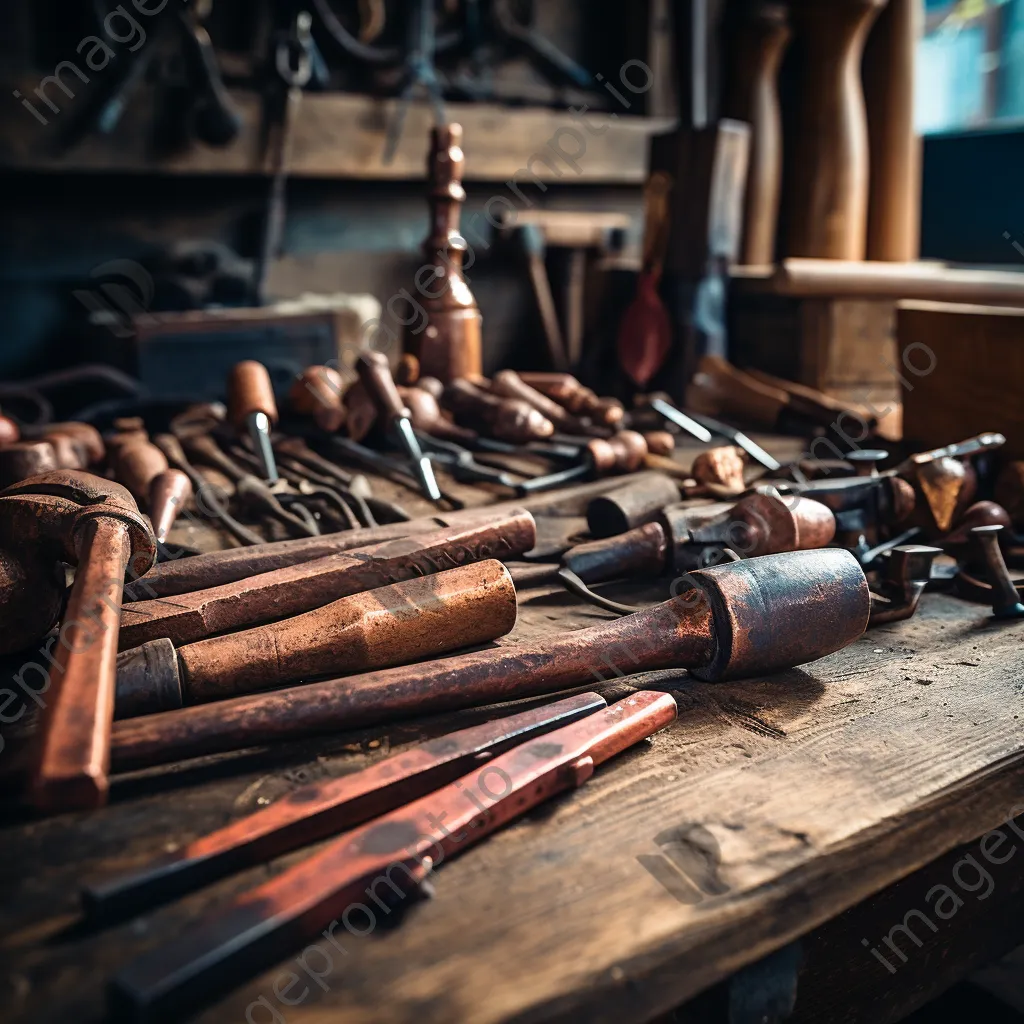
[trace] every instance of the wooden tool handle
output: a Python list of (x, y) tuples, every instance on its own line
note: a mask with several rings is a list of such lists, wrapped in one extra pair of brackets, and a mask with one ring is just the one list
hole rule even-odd
[(278, 422), (278, 412), (272, 383), (269, 373), (264, 365), (256, 361), (247, 360), (238, 363), (231, 370), (228, 380), (228, 419), (237, 430), (245, 429), (247, 418), (253, 413), (260, 412), (264, 413), (273, 425)]
[(626, 577), (655, 578), (666, 569), (667, 540), (665, 528), (659, 523), (652, 522), (618, 535), (578, 545), (569, 550), (562, 558), (562, 564), (587, 583), (595, 583)]
[(119, 450), (116, 455), (114, 468), (118, 481), (125, 485), (139, 504), (148, 508), (151, 484), (160, 474), (167, 471), (170, 466), (163, 452), (149, 441), (127, 445)]
[(412, 536), (363, 546), (350, 554), (341, 552), (255, 574), (238, 581), (165, 599), (137, 601), (125, 607), (121, 620), (121, 647), (125, 650), (165, 636), (179, 647), (219, 634), (297, 615), (358, 593), (489, 558), (516, 559), (536, 545), (537, 527), (531, 514), (521, 509), (495, 513), (462, 526), (438, 528)]
[(127, 913), (134, 914), (245, 867), (261, 863), (350, 829), (449, 783), (478, 767), (481, 760), (503, 753), (510, 746), (551, 731), (607, 706), (604, 698), (595, 693), (584, 693), (454, 732), (400, 752), (357, 772), (309, 784), (264, 808), (190, 842), (139, 871), (88, 886), (83, 892), (83, 904), (91, 920), (111, 921)]
[[(396, 877), (407, 895), (424, 878), (432, 863), (429, 851), (439, 860), (453, 856), (556, 794), (585, 784), (599, 764), (670, 724), (676, 717), (676, 703), (670, 694), (642, 691), (572, 724), (514, 747), (460, 779), (342, 835), (309, 857), (256, 888), (237, 897), (171, 943), (141, 956), (114, 979), (115, 1000), (138, 1017), (164, 1017), (193, 1008), (199, 996), (220, 988), (241, 972), (258, 971), (310, 940), (372, 890), (376, 879)], [(444, 819), (443, 836), (437, 838), (436, 822)]]
[(477, 440), (478, 434), (474, 431), (456, 424), (445, 418), (437, 400), (431, 393), (418, 387), (399, 387), (399, 394), (410, 414), (414, 426), (419, 430), (438, 438), (465, 444), (469, 444)]
[(108, 790), (109, 746), (115, 691), (115, 666), (123, 582), (132, 547), (128, 525), (113, 517), (96, 517), (86, 522), (78, 534), (79, 563), (65, 618), (67, 636), (57, 647), (48, 702), (43, 712), (38, 759), (32, 780), (32, 798), (36, 808), (48, 812), (94, 809), (105, 804)]
[(509, 632), (516, 621), (516, 594), (510, 575), (500, 562), (489, 560), (351, 596), (287, 620), (185, 646), (179, 652), (185, 703), (217, 700), (295, 680), (335, 673), (345, 674), (427, 658), (455, 649), (485, 643)]
[(289, 400), (294, 411), (302, 415), (311, 416), (320, 428), (332, 433), (340, 429), (345, 422), (346, 416), (342, 401), (342, 395), (345, 389), (342, 377), (336, 370), (327, 366), (316, 365), (305, 368), (289, 389)]
[(359, 378), (380, 414), (389, 422), (396, 418), (410, 418), (410, 412), (403, 402), (393, 378), (387, 357), (382, 353), (374, 351), (364, 351), (356, 361), (356, 368)]
[(460, 378), (453, 381), (446, 387), (442, 400), (443, 404), (458, 417), (465, 417), (486, 424), (496, 438), (518, 444), (549, 437), (555, 432), (554, 424), (528, 403), (512, 398), (500, 398), (482, 390), (468, 380)]
[(845, 647), (863, 633), (869, 614), (868, 584), (855, 558), (847, 550), (829, 549), (769, 556), (703, 570), (688, 577), (710, 597), (704, 601), (697, 590), (687, 590), (673, 600), (602, 625), (524, 643), (221, 702), (215, 706), (191, 708), (115, 723), (112, 753), (117, 768), (125, 770), (345, 728), (355, 728), (400, 718), (548, 693), (616, 675), (665, 668), (687, 667), (703, 678), (716, 680), (760, 673), (803, 663)]
[(563, 407), (523, 381), (515, 371), (501, 370), (492, 379), (492, 392), (497, 395), (523, 401), (538, 411), (561, 430), (571, 433), (575, 431), (579, 422)]
[(785, 391), (754, 379), (718, 356), (704, 356), (700, 361), (693, 379), (686, 392), (686, 406), (706, 415), (742, 418), (745, 422), (773, 430), (789, 403), (789, 398)]
[(661, 474), (650, 474), (623, 487), (592, 499), (587, 506), (587, 522), (591, 535), (597, 539), (624, 533), (646, 523), (656, 520), (665, 507), (679, 501), (680, 493), (678, 485), (670, 478)]
[(106, 447), (99, 431), (92, 424), (76, 421), (67, 421), (48, 424), (45, 428), (45, 434), (61, 433), (72, 437), (85, 447), (89, 463), (94, 465), (102, 462), (106, 454)]

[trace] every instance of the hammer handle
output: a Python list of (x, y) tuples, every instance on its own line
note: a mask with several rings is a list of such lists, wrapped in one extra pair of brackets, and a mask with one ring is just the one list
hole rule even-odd
[(435, 661), (223, 701), (210, 707), (199, 706), (114, 723), (113, 757), (119, 771), (265, 743), (368, 725), (411, 715), (419, 715), (549, 693), (633, 672), (701, 664), (712, 654), (712, 628), (707, 608), (690, 590), (679, 598), (609, 623), (521, 644), (453, 656)]
[(38, 761), (33, 775), (32, 800), (38, 809), (48, 812), (95, 809), (106, 802), (108, 787), (109, 749), (115, 690), (115, 664), (124, 576), (131, 552), (129, 528), (118, 519), (99, 516), (83, 523), (78, 541), (79, 563), (57, 649), (49, 701), (43, 713)]
[(516, 592), (507, 569), (496, 560), (489, 560), (347, 597), (317, 609), (275, 623), (186, 645), (178, 651), (185, 704), (219, 700), (301, 679), (330, 674), (346, 674), (414, 661), (456, 649), (486, 643), (509, 632), (516, 622)]
[(440, 528), (416, 536), (385, 541), (348, 554), (339, 553), (252, 576), (247, 579), (166, 599), (133, 602), (122, 611), (120, 645), (123, 650), (166, 636), (178, 647), (222, 633), (304, 613), (350, 595), (496, 556), (503, 560), (518, 558), (536, 543), (536, 527), (532, 516), (524, 510), (515, 510), (486, 522), (482, 520), (459, 528)]

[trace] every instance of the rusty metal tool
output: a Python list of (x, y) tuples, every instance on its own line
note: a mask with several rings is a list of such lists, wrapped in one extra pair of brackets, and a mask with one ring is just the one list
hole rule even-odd
[(46, 548), (77, 568), (50, 676), (50, 695), (42, 712), (37, 756), (32, 774), (31, 799), (37, 809), (47, 812), (96, 808), (106, 802), (108, 786), (109, 741), (114, 705), (115, 667), (122, 590), (126, 576), (133, 579), (154, 565), (157, 547), (151, 530), (126, 488), (87, 473), (57, 470), (0, 493), (0, 516), (5, 544)]
[(993, 614), (996, 619), (1024, 618), (1024, 606), (1017, 586), (1009, 574), (1000, 546), (1000, 535), (1006, 527), (999, 525), (975, 526), (971, 531), (971, 539), (977, 553), (985, 566)]
[(520, 507), (509, 504), (495, 509), (487, 508), (448, 513), (375, 527), (280, 541), (264, 542), (246, 547), (206, 553), (158, 565), (135, 584), (126, 589), (126, 599), (132, 601), (183, 594), (244, 580), (257, 574), (390, 540), (430, 532), (446, 526), (461, 528), (468, 524), (495, 520), (507, 511), (520, 511)]
[(348, 596), (287, 619), (177, 647), (165, 637), (121, 653), (117, 658), (117, 717), (125, 717), (226, 698), (295, 681), (336, 673), (347, 674), (416, 660), (493, 640), (508, 633), (516, 622), (516, 594), (511, 578), (501, 562), (490, 559)]
[(640, 467), (647, 453), (647, 446), (641, 434), (629, 430), (619, 432), (609, 439), (594, 438), (586, 442), (579, 452), (581, 460), (576, 466), (520, 483), (517, 487), (517, 493), (524, 495), (557, 488), (579, 479), (634, 471)]
[(430, 453), (431, 458), (441, 464), (454, 479), (461, 482), (484, 482), (493, 483), (512, 490), (516, 489), (519, 481), (509, 472), (479, 462), (470, 451), (453, 442), (436, 438), (417, 430), (416, 435), (422, 447)]
[(906, 620), (914, 615), (931, 576), (934, 557), (942, 553), (941, 549), (924, 545), (901, 545), (893, 548), (888, 556), (883, 578), (871, 593), (871, 605), (870, 626)]
[(661, 474), (652, 474), (640, 481), (632, 481), (620, 488), (592, 498), (587, 507), (587, 526), (593, 538), (604, 538), (623, 533), (649, 522), (657, 521), (666, 507), (679, 502), (680, 492), (678, 485), (670, 478)]
[(116, 723), (112, 751), (117, 768), (127, 770), (281, 740), (363, 726), (406, 717), (554, 692), (606, 677), (665, 668), (688, 668), (697, 678), (714, 681), (762, 674), (808, 662), (845, 647), (864, 633), (870, 612), (867, 579), (855, 558), (845, 550), (827, 549), (766, 556), (692, 572), (680, 583), (679, 597), (606, 624), (420, 664), (307, 685)]
[(551, 731), (606, 707), (605, 699), (596, 693), (586, 693), (474, 726), (401, 751), (361, 771), (298, 789), (276, 803), (193, 841), (142, 870), (85, 887), (82, 893), (83, 910), (91, 922), (106, 922), (134, 915), (244, 868), (261, 863), (356, 826), (449, 783), (516, 744)]
[[(221, 471), (234, 483), (236, 500), (249, 505), (254, 511), (275, 519), (294, 535), (316, 535), (320, 530), (305, 519), (295, 515), (283, 507), (270, 484), (251, 473), (227, 456), (211, 434), (194, 433), (180, 439), (182, 446), (189, 456)], [(275, 462), (274, 470), (275, 482), (281, 483)]]
[(536, 523), (526, 510), (514, 510), (456, 527), (447, 527), (405, 538), (399, 538), (256, 575), (221, 586), (168, 598), (134, 602), (124, 607), (121, 617), (120, 648), (126, 649), (165, 637), (177, 647), (223, 633), (303, 613), (350, 595), (489, 558), (517, 559), (536, 544)]
[[(453, 856), (558, 793), (580, 787), (607, 760), (672, 723), (678, 714), (674, 698), (668, 693), (638, 691), (615, 704), (535, 738), (530, 737), (448, 784), (369, 820), (267, 882), (237, 897), (168, 945), (143, 955), (118, 973), (111, 988), (112, 1006), (140, 1020), (179, 1014), (221, 990), (230, 980), (259, 970), (315, 936), (384, 872), (415, 881), (424, 879), (433, 863), (420, 844), (426, 836), (433, 847), (434, 824), (443, 817), (446, 829), (437, 844), (444, 857)], [(500, 780), (500, 792), (490, 782)]]
[(889, 459), (889, 452), (882, 449), (855, 449), (845, 456), (846, 460), (853, 465), (856, 476), (877, 477), (879, 473), (879, 464)]
[(58, 469), (58, 461), (53, 446), (47, 441), (35, 440), (14, 442), (0, 448), (0, 487), (7, 487), (30, 477)]
[[(155, 436), (154, 443), (164, 454), (170, 464), (185, 474), (191, 483), (196, 500), (196, 508), (205, 515), (218, 521), (241, 544), (250, 546), (264, 543), (264, 539), (232, 516), (228, 510), (222, 495), (217, 488), (213, 487), (189, 461), (177, 437), (169, 433)], [(125, 591), (125, 600), (132, 600), (130, 586)], [(176, 563), (164, 563), (171, 566)]]
[(238, 431), (248, 431), (255, 450), (263, 468), (263, 479), (271, 483), (277, 482), (278, 478), (271, 440), (271, 429), (278, 421), (278, 412), (270, 375), (265, 366), (253, 360), (247, 360), (234, 365), (228, 379), (228, 415), (231, 423)]
[(652, 397), (648, 404), (665, 419), (674, 424), (697, 440), (703, 443), (710, 443), (713, 437), (709, 430), (690, 416), (675, 407), (661, 398)]
[(412, 424), (411, 413), (400, 396), (391, 373), (387, 358), (382, 352), (364, 351), (356, 361), (356, 367), (360, 380), (375, 404), (388, 429), (405, 450), (421, 489), (427, 498), (435, 503), (441, 500), (441, 494), (429, 458), (424, 455)]

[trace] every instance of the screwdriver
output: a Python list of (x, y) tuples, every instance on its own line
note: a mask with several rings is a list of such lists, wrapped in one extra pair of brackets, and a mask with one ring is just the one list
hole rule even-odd
[(253, 360), (238, 362), (231, 370), (228, 380), (228, 412), (231, 423), (237, 431), (248, 430), (256, 455), (260, 462), (263, 479), (270, 483), (276, 483), (279, 479), (271, 441), (271, 428), (277, 422), (278, 414), (271, 378), (265, 366)]
[(434, 475), (432, 464), (423, 452), (414, 430), (410, 411), (399, 394), (391, 372), (387, 357), (382, 352), (364, 351), (356, 361), (356, 370), (365, 389), (374, 402), (383, 421), (405, 450), (411, 462), (414, 473), (424, 494), (433, 502), (441, 501), (441, 493)]

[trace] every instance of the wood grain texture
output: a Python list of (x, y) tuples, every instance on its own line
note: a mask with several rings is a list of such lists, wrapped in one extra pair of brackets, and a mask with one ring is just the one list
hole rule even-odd
[(914, 127), (914, 87), (915, 53), (924, 19), (924, 0), (889, 0), (868, 38), (864, 61), (864, 83), (870, 155), (870, 195), (868, 211), (867, 259), (886, 261), (909, 261), (920, 255), (922, 167), (922, 141)]
[(766, 264), (774, 260), (777, 222), (781, 195), (783, 158), (782, 127), (777, 80), (778, 70), (790, 36), (786, 7), (782, 4), (752, 0), (742, 7), (742, 20), (734, 46), (732, 71), (723, 109), (725, 116), (749, 123), (751, 127), (750, 155), (740, 259), (745, 264)]
[[(519, 172), (534, 155), (529, 176), (523, 170), (521, 180), (559, 181), (571, 170), (573, 181), (640, 183), (645, 179), (648, 134), (670, 128), (669, 118), (647, 118), (591, 112), (593, 135), (567, 112), (540, 108), (513, 109), (493, 104), (446, 104), (447, 116), (463, 126), (470, 144), (466, 154), (466, 180), (503, 182)], [(224, 147), (194, 146), (170, 158), (153, 156), (150, 145), (150, 107), (145, 87), (127, 109), (117, 130), (107, 137), (92, 136), (64, 157), (52, 155), (53, 131), (60, 120), (88, 101), (86, 89), (76, 89), (76, 99), (66, 99), (51, 86), (67, 109), (44, 126), (13, 100), (0, 114), (0, 167), (27, 170), (178, 174), (270, 174), (272, 157), (262, 144), (260, 95), (254, 91), (230, 90), (244, 123), (236, 140)], [(338, 93), (307, 93), (295, 122), (289, 174), (294, 177), (421, 180), (432, 118), (428, 104), (412, 104), (393, 162), (383, 162), (386, 129), (399, 101)], [(545, 148), (550, 140), (570, 156), (583, 148), (576, 170)], [(39, 85), (39, 77), (11, 84), (27, 96)], [(69, 69), (63, 79), (75, 80)]]
[[(262, 997), (291, 1024), (463, 1021), (550, 1020), (640, 1022), (651, 1018), (1003, 821), (1022, 796), (1024, 736), (1020, 718), (1024, 625), (991, 626), (984, 608), (929, 593), (915, 619), (873, 631), (855, 645), (806, 669), (743, 683), (710, 686), (669, 671), (629, 679), (634, 685), (671, 687), (681, 706), (677, 724), (599, 771), (585, 789), (529, 816), (436, 873), (437, 898), (412, 908), (401, 926), (358, 939), (336, 929), (344, 954), (323, 940), (331, 965), (311, 950), (305, 963), (323, 974), (323, 988), (291, 958), (196, 1018), (203, 1024), (245, 1019), (246, 1009)], [(122, 927), (93, 936), (63, 932), (75, 917), (75, 889), (81, 880), (143, 865), (168, 844), (184, 843), (314, 779), (347, 773), (405, 744), (481, 720), (479, 711), (448, 715), (414, 724), (328, 737), (266, 754), (212, 760), (189, 769), (115, 780), (111, 806), (88, 818), (65, 817), (33, 825), (8, 823), (2, 836), (9, 864), (0, 902), (5, 961), (15, 991), (4, 1010), (12, 1024), (91, 1019), (101, 1014), (103, 980), (132, 956), (176, 936), (198, 915), (276, 869), (257, 869)], [(607, 612), (575, 605), (566, 594), (533, 590), (508, 641), (527, 641), (607, 619)], [(615, 591), (621, 599), (654, 598), (652, 591), (626, 585)], [(675, 896), (638, 859), (660, 872), (666, 854)], [(263, 1003), (251, 1010), (255, 1022), (273, 1019)]]
[(897, 337), (900, 350), (904, 411), (904, 433), (909, 441), (921, 448), (930, 448), (989, 430), (1006, 434), (1007, 443), (1001, 454), (1010, 459), (1024, 457), (1024, 410), (1021, 403), (1021, 389), (1024, 384), (1024, 310), (942, 303), (900, 303), (897, 312)]
[(805, 66), (801, 86), (801, 107), (792, 161), (788, 168), (790, 195), (786, 251), (788, 255), (835, 259), (859, 260), (865, 257), (869, 184), (868, 134), (861, 75), (861, 59), (868, 32), (885, 0), (831, 0), (827, 4), (812, 0), (802, 0), (794, 5), (794, 22), (802, 38)]

